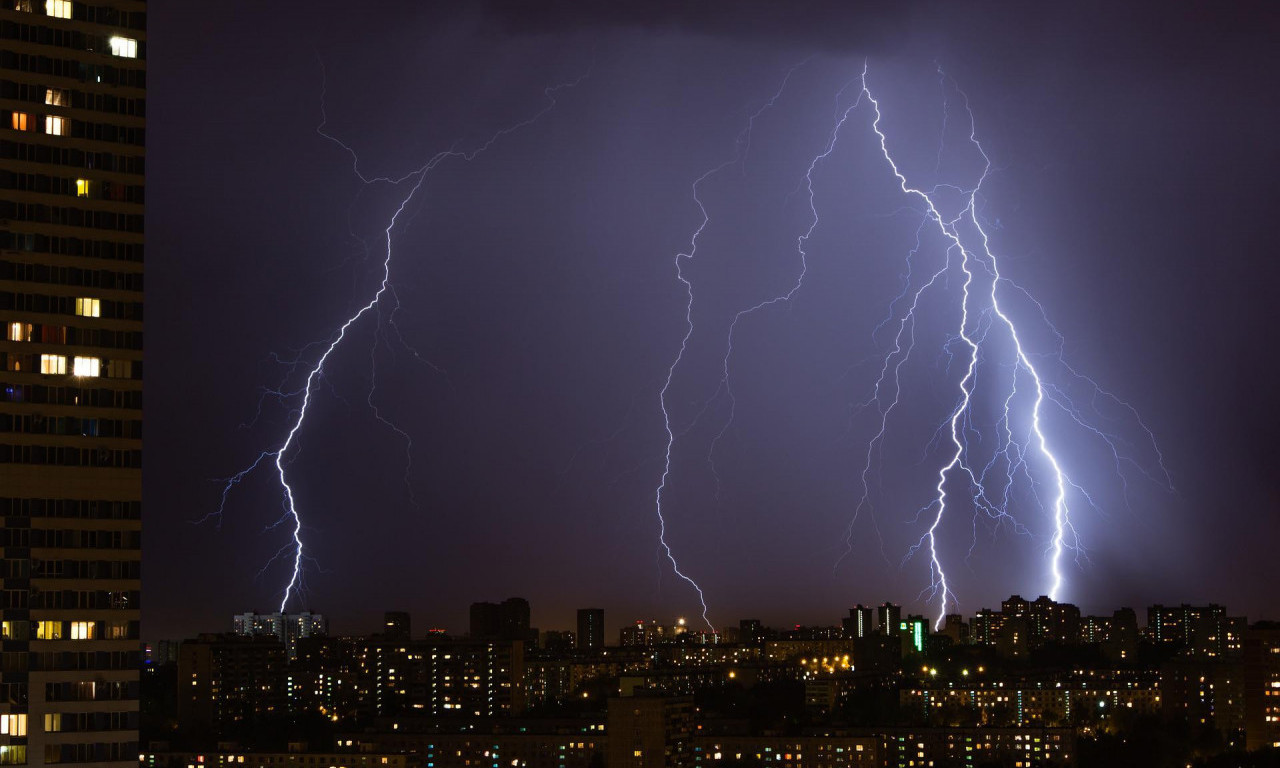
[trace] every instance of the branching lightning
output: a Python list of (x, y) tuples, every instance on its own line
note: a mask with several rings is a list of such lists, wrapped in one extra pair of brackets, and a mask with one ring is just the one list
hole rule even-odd
[[(713, 633), (715, 628), (708, 616), (709, 610), (704, 591), (696, 581), (682, 571), (666, 536), (666, 519), (663, 508), (663, 497), (671, 471), (672, 452), (677, 436), (672, 426), (667, 397), (677, 369), (683, 360), (694, 331), (693, 313), (694, 297), (693, 283), (683, 273), (683, 261), (695, 259), (700, 237), (710, 222), (710, 216), (700, 195), (700, 188), (704, 182), (730, 167), (745, 164), (756, 119), (775, 105), (795, 72), (809, 61), (811, 57), (788, 69), (774, 95), (758, 109), (748, 117), (747, 124), (737, 137), (734, 156), (705, 172), (691, 184), (692, 197), (703, 218), (691, 237), (688, 252), (678, 252), (674, 258), (677, 278), (683, 285), (686, 293), (685, 316), (686, 329), (677, 354), (670, 365), (659, 395), (659, 401), (666, 437), (663, 468), (655, 494), (655, 509), (659, 524), (659, 547), (675, 574), (695, 590), (701, 607), (701, 618)], [(702, 415), (700, 411), (693, 421)]]
[[(412, 440), (409, 434), (383, 415), (373, 400), (378, 378), (374, 354), (383, 332), (384, 319), (391, 332), (417, 359), (439, 372), (437, 367), (406, 344), (395, 321), (400, 304), (392, 283), (393, 235), (401, 216), (423, 186), (429, 174), (445, 161), (454, 158), (469, 162), (507, 135), (533, 124), (555, 107), (560, 92), (578, 85), (589, 75), (589, 71), (574, 80), (544, 89), (546, 104), (533, 115), (494, 132), (485, 142), (470, 150), (459, 150), (455, 145), (430, 157), (424, 164), (396, 178), (367, 176), (361, 171), (359, 155), (352, 147), (326, 131), (327, 118), (322, 100), (322, 118), (316, 132), (351, 156), (354, 175), (366, 186), (377, 184), (407, 188), (383, 231), (384, 247), (380, 283), (364, 304), (346, 318), (321, 346), (324, 350), (308, 369), (303, 386), (295, 391), (272, 390), (267, 393), (284, 401), (295, 401), (300, 394), (301, 402), (288, 412), (291, 424), (279, 446), (258, 455), (251, 464), (225, 480), (218, 509), (203, 519), (221, 518), (232, 490), (266, 461), (272, 464), (282, 492), (283, 514), (271, 528), (283, 525), (289, 530), (289, 541), (269, 560), (264, 569), (279, 559), (291, 560), (290, 576), (282, 592), (280, 611), (284, 613), (290, 601), (303, 587), (305, 553), (303, 537), (303, 518), (286, 468), (297, 456), (299, 435), (306, 421), (317, 385), (324, 379), (325, 365), (358, 323), (368, 315), (375, 316), (374, 345), (370, 352), (372, 371), (367, 402), (376, 419), (405, 440), (406, 462), (412, 460)], [(289, 364), (295, 368), (302, 365), (300, 356)], [(405, 479), (408, 486), (410, 465), (406, 463)], [(383, 304), (391, 305), (384, 318)]]
[[(1024, 534), (1029, 528), (1011, 514), (1011, 491), (1021, 479), (1047, 514), (1050, 532), (1046, 549), (1048, 596), (1056, 601), (1064, 590), (1063, 558), (1068, 552), (1082, 556), (1081, 540), (1072, 519), (1073, 500), (1098, 508), (1084, 487), (1072, 480), (1044, 418), (1047, 407), (1056, 406), (1074, 423), (1104, 443), (1123, 482), (1122, 464), (1132, 464), (1171, 491), (1172, 483), (1152, 433), (1133, 408), (1062, 362), (1062, 336), (1049, 325), (1042, 306), (1020, 287), (1003, 276), (978, 212), (982, 188), (992, 171), (992, 162), (977, 138), (974, 117), (966, 95), (957, 89), (969, 121), (968, 142), (982, 159), (982, 172), (973, 187), (942, 184), (930, 189), (912, 185), (894, 160), (882, 122), (881, 106), (870, 90), (865, 65), (861, 76), (862, 96), (873, 110), (872, 131), (902, 193), (922, 204), (923, 218), (914, 247), (909, 251), (903, 292), (891, 302), (886, 325), (895, 316), (894, 307), (911, 297), (897, 322), (897, 330), (864, 407), (874, 405), (878, 423), (866, 449), (861, 475), (862, 492), (849, 524), (846, 541), (850, 549), (858, 515), (871, 507), (870, 479), (874, 461), (902, 395), (901, 373), (916, 344), (915, 332), (922, 301), (938, 289), (939, 280), (956, 268), (963, 275), (958, 323), (944, 348), (950, 359), (953, 342), (968, 350), (955, 404), (937, 434), (950, 444), (938, 469), (933, 498), (917, 512), (916, 521), (924, 518), (928, 526), (903, 560), (927, 550), (931, 581), (922, 594), (937, 602), (936, 626), (941, 624), (955, 598), (939, 550), (941, 530), (948, 516), (951, 499), (948, 490), (958, 483), (966, 485), (974, 511), (973, 533), (976, 541), (979, 514)], [(1136, 421), (1154, 451), (1160, 473), (1148, 472), (1060, 388), (1047, 381), (1033, 358), (1056, 360), (1069, 379), (1088, 387), (1095, 414), (1099, 398), (1118, 404)], [(975, 470), (972, 440), (983, 440), (973, 402), (979, 371), (989, 356), (998, 361), (999, 349), (984, 350), (1002, 340), (1011, 358), (997, 425), (999, 445), (982, 468)], [(1054, 354), (1042, 357), (1028, 352), (1018, 326), (1001, 299), (1011, 289), (1032, 301), (1059, 342)], [(912, 263), (922, 249), (921, 235), (926, 227), (937, 232), (944, 247), (944, 263), (912, 291)], [(955, 215), (943, 215), (940, 193), (961, 199)], [(944, 97), (943, 133), (951, 116)], [(940, 142), (936, 169), (941, 167), (943, 147)], [(939, 68), (944, 88), (949, 81)]]

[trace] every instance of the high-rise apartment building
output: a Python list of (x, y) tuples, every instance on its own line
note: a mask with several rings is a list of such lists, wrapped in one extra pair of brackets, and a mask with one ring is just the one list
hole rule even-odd
[(845, 638), (864, 638), (872, 636), (874, 632), (873, 626), (874, 609), (858, 604), (856, 607), (849, 609), (849, 616), (841, 621)]
[(126, 766), (137, 764), (140, 586), (143, 228), (146, 7), (144, 0), (5, 0), (0, 6), (0, 302), (0, 543), (3, 559), (0, 605), (0, 764)]
[(251, 612), (235, 615), (232, 621), (234, 634), (240, 636), (274, 636), (285, 645), (288, 657), (291, 661), (297, 657), (297, 644), (299, 639), (327, 635), (327, 621), (323, 615), (305, 611), (298, 613), (280, 613), (262, 614)]

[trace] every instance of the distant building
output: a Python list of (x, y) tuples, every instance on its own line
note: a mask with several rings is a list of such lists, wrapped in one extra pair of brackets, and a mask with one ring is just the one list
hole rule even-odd
[(971, 624), (971, 636), (976, 644), (991, 646), (995, 646), (1006, 619), (1004, 613), (994, 611), (988, 608), (982, 608), (974, 617)]
[(1156, 604), (1148, 607), (1147, 635), (1156, 644), (1180, 646), (1186, 654), (1210, 657), (1222, 656), (1227, 652), (1229, 628), (1225, 608), (1220, 605), (1195, 606), (1184, 604), (1175, 607)]
[(1081, 614), (1077, 606), (1067, 603), (1060, 603), (1042, 595), (1029, 605), (1027, 613), (1031, 626), (1031, 641), (1034, 646), (1046, 643), (1074, 644), (1079, 641)]
[(739, 623), (739, 641), (748, 644), (753, 644), (763, 642), (766, 636), (765, 630), (761, 621), (756, 619), (742, 619)]
[(981, 755), (981, 764), (1005, 766), (1076, 766), (1076, 736), (1072, 729), (1039, 728), (893, 728), (880, 731), (880, 765), (895, 768), (914, 766), (975, 765), (975, 755)]
[(955, 645), (963, 645), (970, 643), (970, 625), (965, 622), (962, 615), (958, 614), (947, 614), (944, 618), (943, 626), (939, 634), (949, 638)]
[(853, 608), (849, 609), (849, 616), (842, 621), (845, 638), (855, 639), (868, 637), (874, 634), (874, 609), (859, 604)]
[(480, 602), (471, 604), (469, 634), (472, 639), (499, 640), (518, 640), (536, 644), (537, 632), (531, 630), (530, 619), (530, 607), (527, 600), (517, 597), (511, 597), (500, 603)]
[(409, 612), (397, 611), (386, 611), (384, 615), (383, 636), (388, 639), (407, 640), (411, 638), (411, 618)]
[(895, 636), (898, 632), (901, 619), (901, 606), (887, 602), (876, 608), (877, 616), (877, 630), (880, 634), (888, 636)]
[(284, 613), (260, 614), (254, 611), (233, 616), (233, 631), (235, 635), (250, 637), (274, 636), (284, 644), (290, 661), (297, 657), (297, 641), (301, 638), (327, 635), (327, 622), (322, 615), (304, 611), (296, 614)]
[(663, 768), (693, 764), (693, 751), (691, 742), (693, 733), (694, 702), (692, 697), (623, 696), (608, 701), (607, 724), (608, 744), (606, 765), (610, 768)]
[(221, 733), (238, 725), (244, 725), (286, 713), (288, 706), (288, 673), (285, 645), (272, 635), (253, 636), (205, 634), (196, 639), (182, 642), (178, 659), (178, 719), (184, 726)]
[(1222, 734), (1228, 746), (1239, 749), (1244, 747), (1245, 720), (1246, 715), (1244, 670), (1241, 661), (1191, 656), (1178, 656), (1166, 662), (1161, 668), (1162, 711), (1165, 718), (1177, 722), (1182, 721), (1192, 726), (1209, 726)]
[(547, 630), (541, 633), (540, 647), (543, 651), (560, 655), (565, 654), (577, 648), (577, 637), (574, 631)]
[(408, 707), (425, 714), (479, 717), (512, 716), (524, 711), (526, 703), (524, 688), (525, 666), (523, 641), (429, 640), (411, 645), (405, 671), (408, 676)]
[(1019, 595), (1016, 594), (1001, 602), (1001, 614), (1008, 618), (1022, 617), (1027, 615), (1030, 611), (1031, 604)]
[(602, 650), (605, 645), (604, 609), (585, 608), (577, 610), (577, 623), (576, 646), (578, 651), (596, 652)]
[(906, 619), (899, 622), (898, 630), (902, 643), (903, 653), (923, 653), (925, 649), (926, 639), (929, 633), (929, 621), (922, 616), (910, 615)]
[(357, 754), (350, 752), (325, 753), (296, 751), (284, 752), (211, 751), (201, 752), (173, 752), (149, 751), (139, 755), (136, 764), (139, 768), (189, 768), (194, 765), (203, 768), (299, 768), (313, 768), (318, 765), (333, 768), (410, 768), (418, 763), (411, 756), (403, 754), (383, 754), (364, 752)]

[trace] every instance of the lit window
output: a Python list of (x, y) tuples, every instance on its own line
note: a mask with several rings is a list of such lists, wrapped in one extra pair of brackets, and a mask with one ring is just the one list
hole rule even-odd
[(95, 298), (76, 298), (76, 305), (75, 314), (80, 316), (89, 317), (100, 317), (100, 300)]
[(65, 90), (61, 89), (47, 88), (46, 95), (45, 104), (51, 106), (70, 106), (69, 93)]
[(98, 358), (79, 356), (75, 356), (73, 363), (73, 375), (79, 377), (99, 377), (101, 374), (101, 362)]
[(72, 18), (72, 4), (71, 0), (46, 0), (45, 6), (47, 15), (54, 17), (68, 19)]
[(86, 179), (76, 179), (76, 185), (77, 197), (90, 197), (90, 181)]
[(87, 640), (94, 639), (96, 626), (94, 622), (84, 621), (73, 621), (71, 624), (71, 640)]
[(44, 732), (58, 732), (62, 730), (61, 725), (61, 713), (46, 713), (44, 716)]
[(7, 327), (7, 337), (8, 341), (28, 342), (32, 340), (33, 327), (31, 323), (15, 322), (10, 322)]
[(116, 36), (112, 36), (109, 41), (112, 54), (120, 57), (133, 58), (137, 58), (137, 41), (134, 39)]
[(66, 356), (53, 354), (41, 354), (41, 374), (65, 374), (67, 360)]
[(62, 117), (49, 115), (45, 117), (45, 132), (50, 135), (62, 136), (67, 134), (67, 120)]
[(34, 10), (32, 0), (14, 0), (13, 7), (15, 11), (31, 13)]
[(42, 621), (36, 622), (36, 639), (47, 640), (57, 640), (62, 639), (62, 623), (59, 621), (47, 621)]
[(13, 112), (11, 117), (12, 121), (12, 129), (15, 130), (24, 131), (29, 129), (30, 117), (27, 113), (19, 112)]
[(23, 737), (27, 735), (27, 714), (4, 714), (0, 716), (0, 735), (6, 735), (14, 737)]

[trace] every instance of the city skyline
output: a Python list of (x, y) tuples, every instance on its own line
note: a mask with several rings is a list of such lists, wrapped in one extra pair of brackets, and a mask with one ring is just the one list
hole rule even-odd
[[(1236, 15), (1153, 19), (1124, 12), (1019, 11), (1001, 19), (863, 13), (816, 2), (813, 15), (847, 31), (841, 43), (803, 17), (766, 34), (766, 15), (685, 17), (629, 10), (531, 18), (499, 2), (477, 12), (391, 3), (354, 20), (325, 7), (303, 17), (271, 10), (240, 30), (234, 5), (201, 11), (157, 10), (167, 64), (151, 83), (171, 117), (151, 129), (159, 160), (149, 169), (165, 193), (152, 201), (153, 247), (166, 255), (152, 282), (159, 315), (153, 409), (190, 430), (160, 430), (147, 492), (158, 547), (145, 552), (157, 600), (155, 637), (280, 599), (288, 547), (270, 473), (235, 485), (218, 524), (192, 525), (217, 510), (224, 480), (279, 444), (294, 406), (267, 391), (301, 385), (272, 361), (302, 355), (302, 371), (379, 284), (383, 231), (405, 190), (361, 184), (348, 153), (316, 129), (352, 148), (364, 177), (404, 174), (447, 148), (485, 154), (434, 169), (396, 231), (396, 327), (365, 318), (335, 352), (287, 464), (305, 509), (307, 596), (288, 605), (374, 621), (370, 595), (456, 627), (470, 593), (519, 592), (572, 627), (566, 584), (590, 585), (579, 601), (642, 615), (696, 616), (697, 597), (663, 559), (651, 502), (664, 465), (660, 392), (684, 331), (685, 295), (674, 264), (703, 220), (691, 185), (721, 162), (737, 164), (698, 187), (707, 215), (697, 257), (681, 263), (695, 287), (694, 333), (668, 393), (675, 442), (665, 509), (673, 555), (705, 592), (713, 625), (756, 603), (763, 619), (812, 620), (874, 595), (926, 614), (928, 571), (921, 558), (901, 562), (942, 455), (929, 442), (955, 391), (934, 319), (882, 466), (871, 478), (877, 517), (862, 517), (844, 559), (842, 535), (858, 505), (871, 425), (860, 411), (890, 338), (883, 328), (918, 230), (877, 153), (867, 111), (853, 112), (830, 156), (813, 166), (829, 139), (841, 89), (868, 67), (892, 152), (911, 180), (965, 169), (958, 138), (938, 150), (944, 103), (960, 103), (937, 69), (966, 94), (993, 169), (980, 212), (1007, 274), (1041, 303), (1050, 327), (1026, 301), (1014, 308), (1036, 355), (1052, 354), (1058, 328), (1069, 364), (1133, 406), (1165, 455), (1169, 484), (1127, 414), (1101, 407), (1100, 419), (1121, 438), (1121, 480), (1104, 445), (1074, 433), (1058, 450), (1099, 507), (1076, 512), (1087, 559), (1066, 557), (1064, 600), (1086, 606), (1222, 599), (1251, 615), (1269, 615), (1274, 599), (1262, 583), (1233, 579), (1237, 563), (1263, 563), (1277, 526), (1267, 433), (1276, 413), (1260, 384), (1270, 377), (1265, 291), (1274, 270), (1255, 186), (1275, 161), (1261, 128), (1275, 98), (1254, 88), (1261, 32)], [(1011, 593), (1048, 593), (1045, 519), (1031, 515), (1029, 537), (994, 528), (949, 530), (945, 545), (958, 610), (968, 614)], [(796, 238), (811, 226), (802, 190), (808, 167), (820, 222), (806, 242), (808, 277), (786, 306), (753, 313), (734, 328), (733, 403), (719, 392), (729, 324), (737, 313), (796, 284)], [(1214, 91), (1214, 120), (1185, 110), (1185, 93)], [(223, 29), (240, 55), (223, 60), (208, 29)], [(1209, 19), (1223, 35), (1199, 36)], [(465, 50), (469, 68), (447, 68)]]

